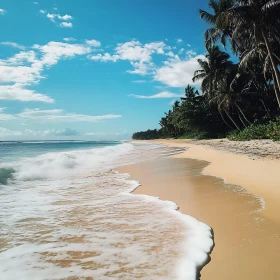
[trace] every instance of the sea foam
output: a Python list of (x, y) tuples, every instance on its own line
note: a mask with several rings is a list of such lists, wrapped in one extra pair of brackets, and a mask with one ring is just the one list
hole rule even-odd
[(176, 204), (170, 201), (163, 201), (156, 197), (130, 194), (133, 190), (139, 186), (138, 182), (129, 179), (129, 174), (116, 173), (113, 168), (117, 166), (149, 159), (177, 152), (158, 145), (125, 143), (119, 145), (94, 149), (44, 154), (36, 157), (23, 159), (1, 167), (14, 169), (13, 177), (6, 186), (0, 187), (0, 235), (2, 239), (0, 250), (0, 278), (4, 280), (17, 279), (64, 279), (77, 277), (81, 279), (88, 277), (101, 280), (118, 279), (128, 280), (141, 278), (149, 280), (161, 279), (195, 280), (199, 269), (206, 261), (213, 244), (211, 228), (192, 217), (179, 212)]

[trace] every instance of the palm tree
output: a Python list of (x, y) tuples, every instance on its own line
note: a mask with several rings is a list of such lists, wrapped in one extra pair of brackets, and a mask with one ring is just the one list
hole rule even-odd
[[(244, 33), (250, 34), (247, 44), (249, 43), (249, 49), (246, 50), (246, 55), (241, 62), (241, 64), (255, 58), (258, 55), (264, 62), (266, 55), (271, 66), (274, 82), (278, 89), (274, 91), (280, 108), (280, 98), (279, 94), (280, 84), (280, 75), (278, 67), (280, 60), (277, 54), (277, 50), (279, 53), (279, 43), (280, 35), (279, 31), (280, 23), (279, 15), (280, 11), (280, 0), (239, 0), (237, 5), (228, 10), (228, 12), (224, 16), (231, 22), (234, 27), (233, 36), (236, 40), (240, 40)], [(224, 27), (228, 26), (225, 20)]]
[(208, 52), (205, 60), (199, 59), (197, 60), (201, 68), (201, 69), (194, 72), (193, 82), (200, 80), (202, 80), (201, 87), (202, 93), (206, 95), (211, 99), (213, 96), (213, 92), (215, 89), (217, 83), (224, 75), (226, 71), (235, 65), (229, 60), (230, 56), (226, 53), (221, 51), (218, 46), (212, 46), (208, 48)]
[(187, 85), (187, 87), (185, 89), (185, 96), (180, 98), (182, 99), (181, 100), (183, 101), (187, 99), (193, 99), (200, 94), (199, 93), (196, 89), (195, 91), (195, 88), (189, 85)]
[(206, 30), (204, 35), (205, 37), (205, 42), (206, 48), (208, 48), (213, 45), (214, 45), (219, 39), (224, 48), (226, 47), (226, 41), (227, 39), (231, 39), (231, 29), (229, 23), (226, 27), (225, 22), (221, 25), (220, 22), (225, 20), (224, 19), (224, 14), (233, 6), (234, 2), (233, 0), (210, 0), (208, 6), (213, 10), (213, 14), (210, 13), (206, 11), (200, 9), (199, 11), (201, 19), (203, 19), (208, 23), (212, 25), (212, 27)]

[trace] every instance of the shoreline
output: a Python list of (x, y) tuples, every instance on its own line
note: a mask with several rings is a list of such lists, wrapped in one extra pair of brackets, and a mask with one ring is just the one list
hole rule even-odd
[[(218, 147), (212, 144), (221, 143), (221, 140), (197, 141), (179, 140), (161, 140), (157, 142), (170, 147), (178, 147), (187, 149), (184, 152), (174, 156), (174, 158), (187, 158), (205, 161), (209, 163), (203, 170), (201, 174), (213, 176), (220, 178), (227, 184), (237, 185), (242, 187), (249, 193), (257, 196), (265, 203), (261, 212), (262, 216), (273, 220), (278, 223), (280, 223), (280, 216), (277, 210), (280, 198), (280, 160), (270, 154), (268, 158), (242, 150), (237, 149), (233, 150), (227, 150), (227, 145)], [(259, 140), (253, 141), (241, 142), (244, 146), (249, 148), (250, 143), (258, 149), (262, 148), (263, 142), (272, 142), (272, 145), (280, 148), (280, 144), (273, 143), (272, 141), (266, 141)], [(232, 141), (222, 140), (226, 143), (232, 144)], [(233, 142), (238, 146), (239, 142)], [(265, 154), (261, 151), (261, 155)]]
[[(132, 180), (138, 180), (141, 185), (132, 193), (139, 194), (144, 194), (158, 197), (162, 200), (169, 200), (177, 204), (180, 212), (191, 216), (208, 225), (213, 229), (215, 236), (215, 245), (210, 257), (212, 261), (206, 263), (202, 270), (198, 268), (201, 273), (201, 280), (228, 279), (278, 279), (280, 272), (276, 259), (280, 257), (280, 242), (279, 238), (280, 232), (280, 219), (278, 215), (276, 202), (280, 197), (280, 191), (275, 186), (276, 181), (280, 179), (276, 171), (280, 166), (280, 161), (270, 160), (251, 159), (246, 155), (234, 154), (229, 152), (218, 150), (207, 145), (184, 140), (156, 140), (144, 142), (152, 142), (162, 144), (169, 147), (175, 147), (187, 149), (179, 154), (162, 159), (158, 159), (143, 163), (125, 166), (116, 169), (120, 172), (130, 173)], [(262, 263), (265, 258), (270, 264), (266, 269)], [(266, 204), (265, 209), (262, 200), (256, 197), (263, 197)], [(267, 187), (263, 189), (263, 182), (267, 182)], [(253, 178), (248, 178), (248, 174), (254, 174)]]

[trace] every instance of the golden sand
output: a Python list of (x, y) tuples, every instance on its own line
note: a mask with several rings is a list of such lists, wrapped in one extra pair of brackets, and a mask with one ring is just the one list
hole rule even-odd
[[(201, 273), (201, 279), (212, 280), (229, 279), (248, 280), (279, 279), (280, 271), (279, 261), (280, 257), (280, 206), (276, 206), (278, 200), (280, 203), (280, 161), (258, 160), (252, 160), (247, 157), (214, 150), (208, 147), (183, 143), (176, 141), (163, 141), (170, 146), (187, 147), (187, 151), (172, 158), (159, 159), (119, 168), (119, 172), (127, 172), (131, 174), (133, 179), (137, 180), (143, 185), (134, 192), (159, 197), (164, 200), (171, 200), (178, 204), (181, 212), (192, 216), (212, 227), (214, 231), (215, 246), (211, 256), (211, 262), (204, 267)], [(202, 175), (202, 173), (222, 177), (229, 183), (243, 186), (244, 188), (232, 185), (225, 184), (223, 180), (212, 176)], [(263, 201), (258, 196), (264, 198), (266, 205), (263, 211)], [(200, 160), (192, 160), (187, 158), (195, 158)]]

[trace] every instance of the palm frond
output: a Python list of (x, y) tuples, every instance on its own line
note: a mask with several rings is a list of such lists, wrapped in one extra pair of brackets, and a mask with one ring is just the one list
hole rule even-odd
[(200, 17), (200, 18), (204, 20), (208, 23), (213, 24), (215, 24), (216, 17), (213, 15), (205, 11), (200, 9), (199, 11)]

